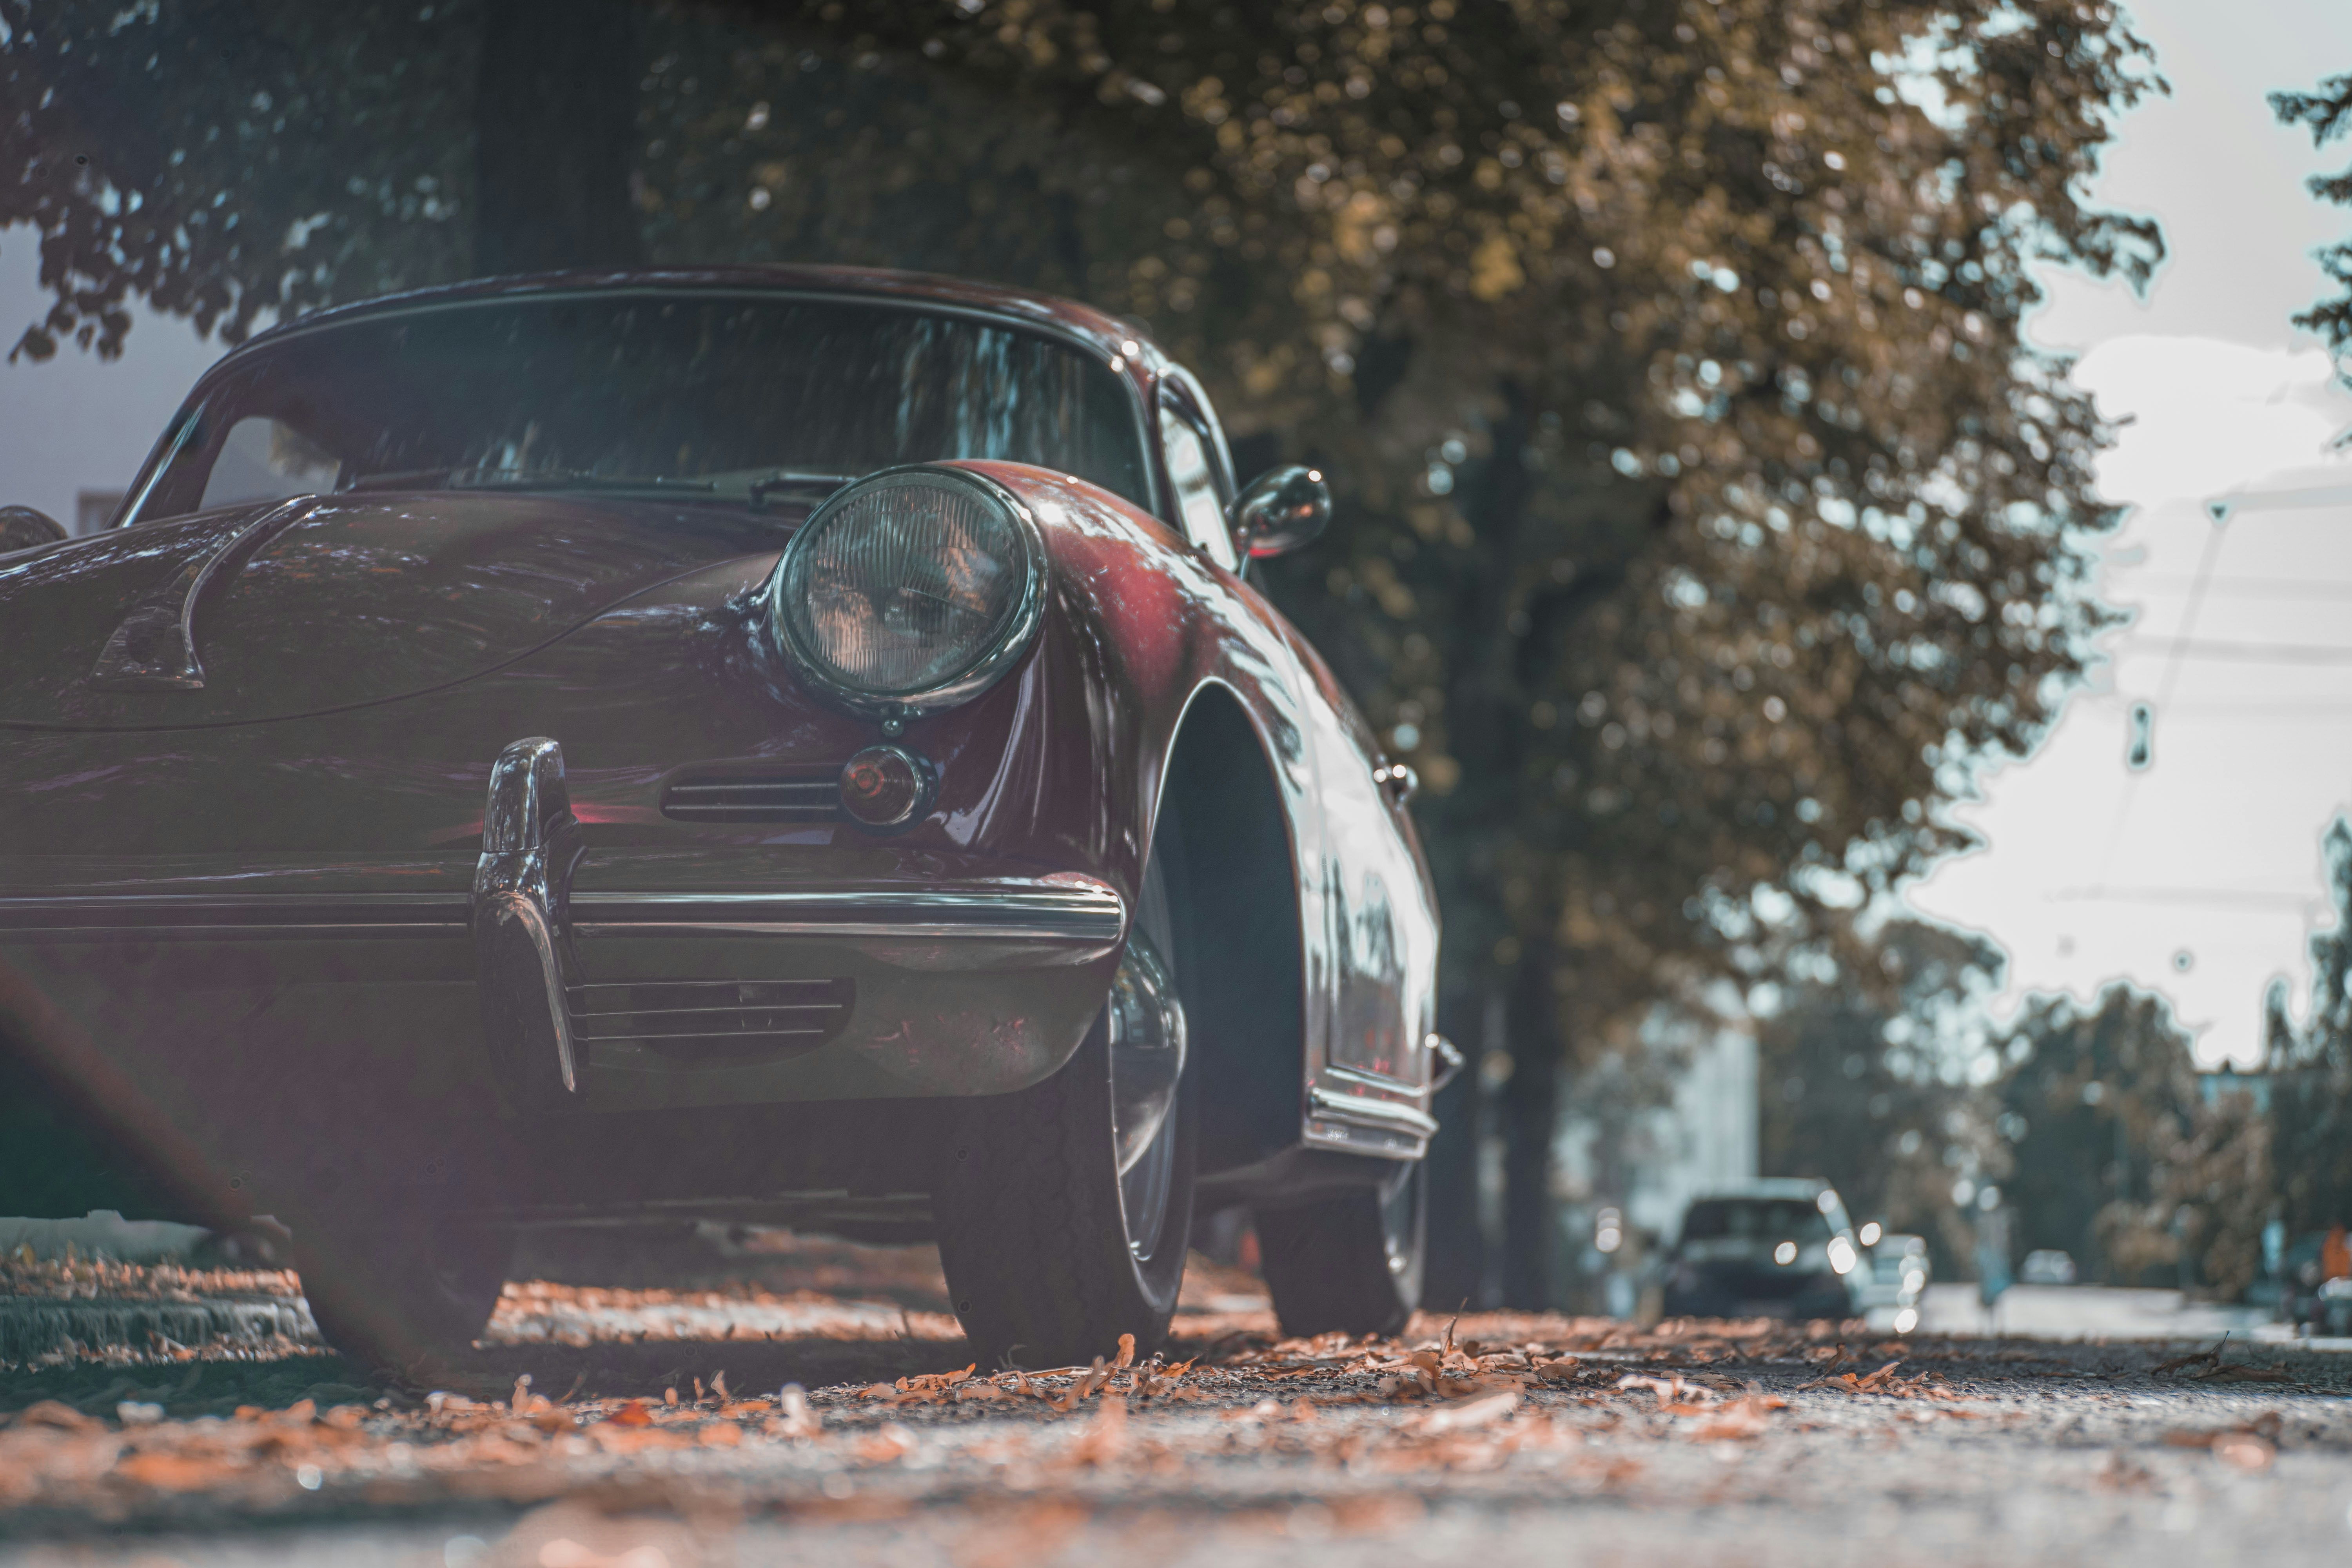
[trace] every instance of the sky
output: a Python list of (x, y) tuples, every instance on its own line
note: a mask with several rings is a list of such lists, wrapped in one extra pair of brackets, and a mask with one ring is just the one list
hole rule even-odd
[[(2097, 472), (2104, 495), (2132, 509), (2103, 550), (2098, 595), (2133, 618), (2098, 641), (2105, 658), (2036, 752), (1985, 778), (1982, 797), (1952, 812), (1986, 847), (1945, 863), (1908, 892), (1914, 909), (1990, 935), (2010, 954), (2004, 1007), (2037, 991), (2089, 997), (2110, 980), (2126, 980), (2168, 997), (2207, 1064), (2259, 1059), (2262, 994), (2274, 975), (2287, 977), (2301, 1009), (2308, 994), (2307, 933), (2326, 918), (2319, 835), (2352, 801), (2352, 451), (2329, 451), (2352, 413), (2326, 351), (2289, 319), (2327, 290), (2311, 251), (2352, 231), (2352, 211), (2318, 205), (2304, 187), (2307, 174), (2352, 163), (2347, 142), (2315, 153), (2305, 132), (2276, 124), (2264, 95), (2352, 68), (2352, 6), (2340, 0), (2142, 0), (2131, 8), (2174, 91), (2126, 115), (2092, 197), (2160, 220), (2170, 255), (2144, 300), (2126, 287), (2052, 272), (2049, 304), (2028, 324), (2033, 342), (2080, 355), (2075, 375), (2122, 429)], [(2147, 767), (2127, 767), (2133, 703), (2155, 705)], [(2240, 499), (2217, 528), (2207, 503), (2232, 496)], [(2333, 491), (2317, 504), (2280, 504), (2277, 496)], [(2187, 617), (2200, 571), (2207, 583), (2192, 625)]]
[[(2352, 450), (2330, 452), (2352, 414), (2326, 353), (2288, 320), (2325, 290), (2311, 251), (2352, 231), (2352, 213), (2315, 203), (2305, 177), (2352, 163), (2352, 144), (2315, 153), (2305, 133), (2276, 125), (2264, 95), (2352, 68), (2352, 4), (2343, 0), (2142, 0), (2131, 8), (2174, 91), (2127, 114), (2092, 196), (2159, 219), (2171, 254), (2147, 296), (2057, 271), (2030, 331), (2040, 345), (2080, 354), (2076, 375), (2122, 428), (2098, 475), (2105, 495), (2133, 509), (2102, 552), (2100, 595), (2134, 617), (2099, 643), (2105, 658), (2033, 755), (1990, 773), (1952, 816), (1985, 841), (1907, 891), (1916, 910), (1990, 935), (2011, 955), (2003, 1006), (2036, 991), (2089, 995), (2124, 979), (2168, 996), (2208, 1062), (2257, 1058), (2262, 994), (2274, 975), (2307, 991), (2306, 935), (2326, 916), (2318, 839), (2332, 814), (2352, 808), (2352, 634), (2335, 630), (2352, 605)], [(31, 504), (71, 522), (79, 492), (121, 489), (193, 379), (219, 352), (184, 323), (141, 310), (123, 361), (108, 363), (69, 349), (47, 364), (0, 364), (0, 503)], [(0, 342), (44, 309), (29, 230), (0, 230)], [(2132, 703), (2155, 703), (2150, 766), (2126, 767)], [(2242, 498), (2217, 531), (2207, 503), (2228, 496)], [(2315, 504), (2280, 505), (2277, 495), (2342, 491)], [(2200, 573), (2207, 584), (2193, 627), (2183, 625)]]

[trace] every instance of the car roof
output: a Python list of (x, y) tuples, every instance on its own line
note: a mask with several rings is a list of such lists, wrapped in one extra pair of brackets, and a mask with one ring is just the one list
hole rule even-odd
[(1695, 1194), (1692, 1203), (1765, 1199), (1797, 1199), (1810, 1202), (1816, 1201), (1822, 1193), (1830, 1189), (1828, 1183), (1817, 1178), (1759, 1178), (1735, 1185), (1720, 1187)]
[(227, 358), (319, 328), (451, 304), (576, 293), (685, 292), (810, 294), (905, 302), (975, 315), (1072, 340), (1108, 358), (1149, 359), (1156, 371), (1162, 362), (1145, 328), (1079, 302), (1036, 291), (944, 276), (879, 268), (817, 266), (731, 265), (701, 267), (560, 271), (478, 279), (398, 292), (312, 312), (257, 333)]

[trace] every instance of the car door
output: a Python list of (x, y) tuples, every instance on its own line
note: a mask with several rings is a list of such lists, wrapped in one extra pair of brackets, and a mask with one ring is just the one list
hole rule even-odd
[(1320, 1066), (1326, 1091), (1337, 1095), (1374, 1091), (1379, 1098), (1423, 1091), (1435, 1068), (1425, 1045), (1433, 1023), (1437, 921), (1414, 832), (1404, 809), (1411, 773), (1390, 764), (1365, 721), (1323, 660), (1309, 650), (1307, 661), (1319, 700), (1311, 701), (1324, 820), (1324, 940), (1330, 957), (1333, 999)]
[[(1390, 768), (1370, 729), (1324, 660), (1292, 629), (1306, 742), (1317, 784), (1310, 813), (1294, 823), (1307, 968), (1307, 1064), (1311, 1139), (1321, 1122), (1315, 1110), (1361, 1111), (1351, 1129), (1328, 1129), (1324, 1142), (1398, 1151), (1397, 1139), (1418, 1142), (1411, 1117), (1400, 1120), (1379, 1108), (1405, 1101), (1424, 1111), (1433, 1066), (1425, 1042), (1433, 1025), (1437, 922), (1415, 837), (1403, 808), (1405, 773)], [(1234, 486), (1227, 448), (1211, 406), (1189, 376), (1172, 367), (1162, 381), (1159, 409), (1162, 451), (1174, 517), (1194, 546), (1238, 574), (1248, 565), (1236, 555), (1228, 517)]]

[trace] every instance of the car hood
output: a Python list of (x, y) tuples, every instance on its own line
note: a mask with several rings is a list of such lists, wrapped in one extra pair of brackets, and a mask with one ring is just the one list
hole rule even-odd
[[(654, 501), (439, 492), (310, 498), (278, 506), (209, 513), (107, 533), (0, 561), (1, 725), (98, 730), (176, 728), (290, 718), (381, 702), (447, 686), (518, 659), (635, 594), (717, 561), (780, 550), (797, 516)], [(152, 674), (156, 660), (124, 659), (124, 647), (177, 652), (185, 642), (194, 656), (176, 682)]]

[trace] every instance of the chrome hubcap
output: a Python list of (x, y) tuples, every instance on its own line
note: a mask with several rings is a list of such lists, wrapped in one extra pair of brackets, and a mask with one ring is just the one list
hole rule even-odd
[(1412, 1266), (1422, 1197), (1424, 1189), (1423, 1163), (1413, 1163), (1382, 1192), (1381, 1215), (1387, 1267), (1393, 1277), (1403, 1277)]
[(1109, 1022), (1116, 1159), (1122, 1178), (1140, 1164), (1163, 1126), (1173, 1104), (1187, 1050), (1183, 1010), (1162, 963), (1139, 932), (1132, 939), (1112, 984)]
[(1147, 869), (1133, 931), (1112, 984), (1108, 1009), (1113, 1151), (1129, 1247), (1139, 1260), (1150, 1259), (1158, 1249), (1165, 1226), (1177, 1138), (1173, 1121), (1187, 1049), (1185, 1016), (1168, 960), (1170, 917), (1157, 858)]

